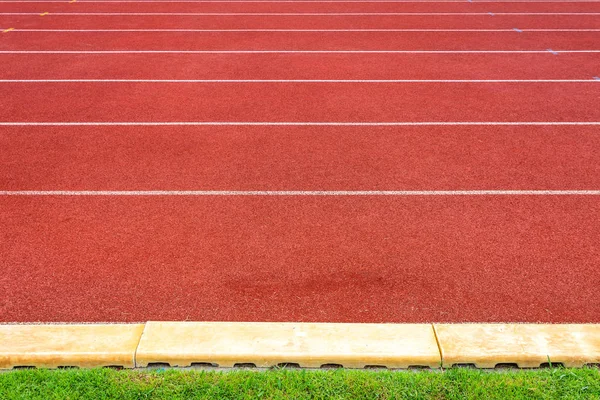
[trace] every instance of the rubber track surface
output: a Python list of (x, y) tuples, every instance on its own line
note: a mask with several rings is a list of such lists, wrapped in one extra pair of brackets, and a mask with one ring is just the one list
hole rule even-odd
[[(275, 191), (600, 190), (600, 87), (599, 76), (600, 2), (399, 3), (78, 3), (0, 3), (0, 69), (0, 86), (0, 322), (128, 322), (154, 320), (385, 322), (599, 322), (600, 195), (297, 196), (173, 195), (176, 191)], [(452, 15), (111, 15), (56, 15), (57, 13), (459, 13)], [(9, 195), (22, 191), (172, 191), (162, 196), (103, 196)], [(267, 29), (468, 29), (496, 31), (374, 32), (271, 32)], [(424, 126), (343, 126), (301, 125), (316, 122), (350, 123), (423, 122)], [(215, 32), (107, 32), (116, 29), (207, 29)], [(431, 82), (288, 82), (292, 80), (438, 80)], [(84, 82), (80, 79), (170, 80), (174, 82)], [(211, 126), (156, 126), (162, 122), (212, 122)], [(417, 51), (413, 53), (364, 53), (368, 50)], [(262, 32), (222, 32), (227, 29), (258, 29)], [(297, 122), (300, 126), (274, 126), (271, 122)], [(88, 122), (89, 126), (43, 124)], [(185, 79), (218, 80), (214, 82), (177, 82)], [(485, 122), (512, 122), (516, 125), (489, 125)], [(469, 127), (453, 122), (482, 122)], [(130, 53), (155, 50), (170, 53)], [(66, 82), (26, 82), (33, 79)], [(498, 79), (513, 82), (475, 82)]]
[[(242, 15), (221, 16), (217, 15), (154, 15), (144, 16), (110, 15), (83, 16), (75, 15), (47, 15), (43, 17), (36, 15), (0, 15), (0, 27), (10, 27), (17, 26), (21, 28), (43, 29), (513, 29), (599, 29), (599, 15), (450, 15), (437, 16), (407, 15), (402, 16), (390, 15), (334, 15), (300, 16), (294, 15), (282, 16), (274, 15), (264, 16)], [(65, 41), (64, 46), (72, 45), (74, 41)], [(477, 38), (477, 33), (471, 33), (472, 37)]]
[[(591, 79), (598, 70), (598, 53), (564, 53), (558, 57), (549, 52), (540, 53), (502, 54), (183, 54), (121, 54), (117, 57), (112, 54), (7, 54), (1, 55), (5, 69), (0, 69), (0, 79), (75, 79), (228, 79), (233, 80), (254, 79), (414, 79), (453, 80), (487, 79)], [(136, 68), (127, 68), (136, 64)]]

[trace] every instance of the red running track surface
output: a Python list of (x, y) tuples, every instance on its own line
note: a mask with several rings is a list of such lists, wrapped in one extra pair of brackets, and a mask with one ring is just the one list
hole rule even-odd
[(549, 48), (559, 50), (596, 50), (600, 42), (600, 30), (593, 32), (518, 32), (514, 31), (502, 32), (193, 32), (161, 32), (162, 41), (155, 41), (156, 32), (15, 32), (2, 41), (1, 50), (68, 50), (83, 51), (92, 49), (99, 50), (180, 50), (184, 51), (221, 50), (357, 50), (453, 50), (489, 50), (493, 51), (522, 50), (545, 50)]
[[(8, 3), (0, 3), (0, 28), (16, 28), (0, 35), (0, 80), (0, 89), (0, 322), (194, 320), (395, 322), (600, 322), (600, 302), (596, 301), (600, 278), (600, 195), (571, 194), (312, 196), (173, 195), (180, 190), (231, 191), (299, 191), (574, 190), (600, 191), (600, 88), (598, 62), (600, 15), (290, 16), (66, 16), (51, 12), (309, 12), (600, 13), (594, 2), (380, 3)], [(55, 29), (505, 29), (492, 32), (62, 32)], [(441, 82), (240, 82), (22, 82), (31, 79), (235, 79), (250, 80), (273, 79), (427, 79)], [(138, 125), (134, 122), (446, 122), (450, 125), (398, 126), (298, 126), (248, 125), (174, 126)], [(440, 50), (448, 53), (117, 53), (89, 54), (98, 50), (270, 50)], [(169, 191), (164, 195), (20, 195), (18, 191)], [(455, 79), (565, 80), (569, 82), (442, 82)], [(47, 12), (51, 15), (7, 15), (3, 12)], [(46, 125), (50, 122), (89, 122), (93, 125)], [(515, 122), (513, 126), (484, 124), (504, 121)], [(483, 124), (468, 126), (451, 123), (479, 121)], [(556, 29), (588, 29), (579, 33)]]
[(0, 136), (0, 164), (19, 167), (0, 170), (0, 176), (5, 190), (159, 190), (167, 188), (172, 190), (411, 190), (545, 189), (564, 190), (591, 189), (597, 186), (600, 169), (600, 137), (597, 126), (549, 126), (386, 127), (293, 127), (269, 126), (233, 127), (229, 126), (143, 127), (4, 127)]
[(548, 83), (289, 83), (26, 83), (3, 83), (2, 88), (12, 95), (0, 98), (0, 119), (4, 121), (106, 121), (256, 121), (339, 122), (452, 121), (600, 121), (600, 83), (590, 78), (588, 82)]
[[(511, 29), (599, 29), (599, 15), (488, 15), (481, 15), (405, 15), (401, 16), (393, 15), (234, 15), (155, 15), (141, 16), (119, 15), (47, 15), (43, 17), (36, 15), (0, 15), (0, 27), (12, 27), (26, 29), (206, 29), (380, 29)], [(74, 41), (66, 41), (65, 46), (72, 45)], [(472, 32), (471, 37), (477, 37), (477, 32)], [(3, 38), (3, 42), (9, 38)]]
[(127, 198), (67, 197), (3, 198), (2, 203), (3, 246), (2, 309), (3, 321), (103, 321), (184, 320), (417, 322), (432, 321), (496, 321), (599, 322), (598, 284), (600, 202), (595, 197), (439, 197), (435, 198), (367, 197), (228, 197), (131, 197)]
[(263, 54), (121, 54), (117, 56), (111, 54), (2, 54), (3, 66), (0, 70), (0, 79), (113, 79), (276, 79), (432, 79), (437, 80), (460, 79), (590, 79), (598, 72), (598, 53), (566, 53), (556, 56), (549, 52), (536, 53), (498, 54), (316, 54), (309, 53)]
[(216, 2), (131, 2), (127, 1), (117, 2), (94, 2), (82, 0), (75, 3), (63, 2), (43, 2), (21, 3), (14, 1), (1, 1), (0, 6), (0, 12), (112, 12), (133, 12), (194, 13), (224, 13), (228, 12), (245, 13), (283, 13), (287, 12), (310, 13), (326, 13), (347, 12), (364, 13), (368, 12), (381, 13), (391, 12), (412, 13), (489, 13), (562, 13), (566, 12), (585, 13), (600, 12), (600, 5), (597, 1), (577, 2), (518, 2), (470, 2), (466, 1), (460, 2), (419, 1), (411, 2), (373, 2), (369, 1), (353, 2), (320, 2), (316, 1), (294, 2), (230, 2), (226, 1)]

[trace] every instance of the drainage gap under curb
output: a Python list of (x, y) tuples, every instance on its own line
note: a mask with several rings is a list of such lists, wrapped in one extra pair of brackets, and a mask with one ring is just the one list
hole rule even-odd
[(195, 362), (191, 363), (190, 367), (195, 368), (217, 368), (219, 365), (215, 363), (203, 362)]
[(297, 363), (291, 363), (283, 362), (285, 363), (280, 363), (276, 365), (276, 368), (282, 368), (293, 369), (297, 369), (301, 368), (299, 364)]
[(147, 364), (147, 368), (151, 369), (154, 368), (170, 368), (170, 364), (168, 363), (155, 362), (153, 363), (149, 363)]
[(256, 368), (256, 365), (253, 363), (237, 363), (232, 367), (236, 368), (247, 369)]
[(564, 364), (560, 362), (554, 363), (556, 362), (548, 362), (540, 364), (540, 368), (564, 368)]
[(495, 365), (495, 369), (519, 369), (519, 367), (517, 363), (499, 363)]
[(452, 365), (452, 368), (460, 368), (471, 369), (475, 369), (477, 368), (475, 364), (473, 363), (456, 363)]
[(344, 367), (340, 364), (332, 363), (328, 363), (326, 364), (322, 364), (320, 368), (323, 369), (337, 369), (342, 368)]
[(386, 366), (382, 365), (365, 365), (364, 369), (375, 370), (387, 370), (388, 368)]

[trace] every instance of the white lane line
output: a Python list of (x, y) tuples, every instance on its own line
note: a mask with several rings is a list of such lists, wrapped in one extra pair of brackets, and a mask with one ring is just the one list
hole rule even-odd
[[(90, 32), (94, 33), (107, 32), (125, 32), (129, 33), (136, 32), (237, 32), (514, 32), (515, 28), (505, 29), (15, 29), (11, 32)], [(600, 32), (600, 29), (520, 29), (521, 32)]]
[(356, 126), (360, 127), (365, 126), (600, 126), (600, 121), (485, 121), (449, 121), (381, 122), (287, 122), (249, 121), (245, 122), (239, 121), (151, 121), (123, 121), (119, 122), (111, 121), (104, 122), (100, 121), (92, 122), (60, 122), (56, 121), (38, 122), (29, 122), (17, 121), (13, 122), (3, 121), (0, 126)]
[(599, 32), (600, 30), (600, 29), (544, 29), (546, 28), (538, 29), (530, 29), (527, 28), (523, 29), (519, 29), (523, 32)]
[[(464, 3), (468, 0), (428, 0), (424, 1), (414, 0), (79, 0), (79, 3), (418, 3), (422, 4), (451, 3)], [(544, 3), (596, 3), (600, 2), (596, 0), (534, 0), (529, 1), (525, 0), (474, 0), (473, 3), (525, 3), (529, 4)], [(2, 0), (0, 3), (64, 3), (68, 0)]]
[[(57, 16), (489, 16), (489, 12), (369, 12), (357, 12), (315, 13), (242, 13), (238, 12), (220, 13), (214, 12), (192, 13), (174, 12), (176, 13), (158, 12), (49, 12), (48, 15)], [(600, 12), (495, 12), (494, 15), (553, 16), (569, 15), (573, 16), (595, 16), (600, 15)], [(40, 16), (39, 12), (0, 12), (0, 16), (29, 15)]]
[(246, 79), (242, 80), (228, 79), (0, 79), (0, 84), (3, 83), (581, 83), (600, 82), (596, 79), (592, 77), (588, 79), (478, 79), (457, 79), (437, 80), (425, 79), (421, 80), (415, 79), (400, 79), (396, 80), (374, 79)]
[(428, 191), (424, 190), (418, 191), (372, 191), (368, 190), (360, 191), (304, 191), (300, 190), (284, 191), (217, 191), (209, 190), (171, 191), (167, 190), (129, 191), (105, 191), (85, 190), (79, 191), (55, 190), (47, 191), (0, 191), (0, 196), (566, 196), (600, 196), (600, 190), (434, 190)]
[[(425, 1), (413, 0), (79, 0), (78, 3), (418, 3), (422, 4), (451, 3), (464, 3), (468, 0), (429, 0)], [(529, 1), (525, 0), (474, 0), (473, 3), (525, 3), (529, 4), (544, 3), (596, 3), (600, 2), (596, 0), (534, 0)], [(64, 3), (68, 0), (2, 0), (0, 3)]]
[[(547, 49), (542, 50), (0, 50), (0, 54), (550, 54)], [(600, 53), (600, 50), (553, 50), (556, 54), (567, 53)]]

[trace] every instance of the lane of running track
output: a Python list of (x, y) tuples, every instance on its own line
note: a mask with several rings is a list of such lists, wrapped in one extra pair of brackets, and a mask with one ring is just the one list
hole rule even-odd
[(37, 127), (2, 127), (0, 134), (0, 190), (331, 190), (576, 190), (597, 188), (600, 174), (600, 126), (568, 126), (366, 127), (206, 127), (189, 126), (183, 127)]
[(0, 98), (0, 121), (13, 122), (32, 122), (55, 121), (59, 122), (134, 121), (242, 121), (317, 122), (472, 121), (600, 121), (600, 81), (592, 79), (582, 83), (332, 83), (86, 83), (1, 83), (3, 91), (11, 95)]
[(389, 322), (480, 321), (600, 322), (600, 304), (597, 300), (600, 206), (597, 196), (395, 197), (171, 197), (0, 197), (0, 222), (3, 227), (0, 317), (2, 321), (112, 321), (183, 320)]
[[(600, 229), (600, 203), (594, 195), (332, 196), (11, 196), (0, 193), (1, 267), (0, 322), (64, 321), (227, 320), (377, 322), (486, 321), (600, 322), (600, 306), (597, 300)], [(482, 190), (599, 190), (598, 125), (341, 127), (307, 126), (2, 126), (0, 132), (0, 173), (0, 190)], [(425, 54), (322, 54), (112, 54), (0, 54), (15, 79), (33, 79), (35, 74), (57, 74), (62, 61), (66, 80), (86, 77), (115, 78), (118, 73), (140, 78), (194, 76), (261, 79), (258, 72), (284, 79), (344, 76), (348, 79), (411, 76), (427, 79), (484, 79), (513, 77), (590, 79), (576, 83), (1, 83), (0, 122), (86, 121), (600, 121), (600, 82), (593, 81), (595, 54)], [(438, 46), (442, 49), (465, 48), (596, 49), (598, 34), (587, 32), (499, 32), (464, 34), (264, 34), (71, 33), (15, 31), (0, 36), (0, 47), (5, 50), (102, 49), (106, 46), (164, 46), (170, 40), (170, 48), (230, 46), (233, 39), (253, 49), (272, 45), (329, 46)], [(227, 17), (47, 16), (0, 16), (0, 26), (38, 29), (201, 28), (385, 28), (598, 27), (598, 16), (236, 16)], [(158, 60), (159, 72), (133, 66)]]
[(68, 1), (60, 2), (0, 2), (0, 12), (150, 12), (237, 12), (246, 13), (303, 12), (307, 13), (324, 12), (328, 13), (341, 12), (431, 12), (435, 13), (448, 12), (468, 13), (475, 12), (491, 13), (510, 12), (575, 12), (579, 13), (594, 12), (600, 12), (600, 2), (499, 2), (487, 3), (465, 2), (368, 2), (285, 2), (195, 2), (98, 2), (78, 1), (72, 4)]
[(597, 50), (600, 45), (600, 32), (513, 32), (504, 32), (331, 32), (196, 32), (192, 34), (183, 32), (161, 32), (160, 36), (149, 32), (32, 32), (8, 33), (0, 43), (0, 49), (5, 50), (165, 50), (353, 50), (532, 50), (558, 49)]
[(489, 79), (589, 79), (600, 74), (599, 53), (562, 53), (557, 56), (549, 52), (538, 53), (492, 54), (479, 53), (463, 54), (407, 54), (399, 53), (377, 54), (293, 53), (271, 54), (258, 53), (250, 54), (159, 54), (1, 54), (2, 64), (0, 79), (214, 79), (240, 80), (288, 79), (377, 79), (381, 80), (416, 79), (452, 80)]
[(32, 15), (10, 15), (0, 14), (0, 28), (10, 28), (33, 29), (37, 28), (54, 29), (509, 29), (516, 28), (524, 30), (531, 29), (600, 29), (600, 15), (461, 15), (320, 15), (289, 16), (267, 15), (233, 15), (229, 16), (207, 15), (186, 15), (182, 16), (172, 15), (60, 15), (52, 14), (41, 16), (36, 13)]

